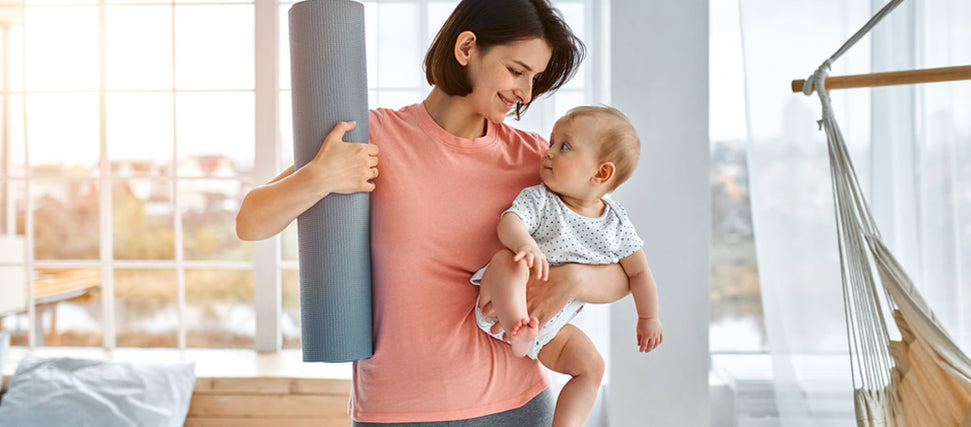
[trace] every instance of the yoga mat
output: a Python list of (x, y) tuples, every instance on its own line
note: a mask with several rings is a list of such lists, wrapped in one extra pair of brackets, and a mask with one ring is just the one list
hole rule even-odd
[[(373, 356), (369, 224), (369, 201), (367, 193), (330, 194), (297, 218), (303, 359), (307, 362), (346, 362)], [(339, 121), (357, 121), (356, 128), (344, 135), (345, 141), (367, 142), (369, 136), (365, 50), (364, 9), (362, 4), (347, 0), (309, 0), (294, 4), (289, 11), (294, 149), (294, 166), (298, 169), (314, 158), (326, 136)]]

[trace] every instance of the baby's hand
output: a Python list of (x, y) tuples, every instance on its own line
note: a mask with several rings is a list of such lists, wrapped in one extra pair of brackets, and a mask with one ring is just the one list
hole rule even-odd
[(637, 345), (640, 352), (649, 352), (661, 344), (663, 337), (663, 328), (658, 318), (642, 318), (638, 319), (636, 327), (637, 337)]
[(528, 268), (535, 271), (537, 279), (547, 280), (549, 276), (549, 265), (548, 261), (543, 253), (536, 244), (530, 244), (528, 245), (524, 245), (518, 249), (513, 259), (516, 263), (521, 260), (525, 261)]

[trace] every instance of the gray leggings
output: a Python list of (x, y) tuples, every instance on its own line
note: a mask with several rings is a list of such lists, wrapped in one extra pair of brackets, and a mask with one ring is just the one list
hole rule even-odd
[(551, 390), (548, 388), (521, 407), (498, 413), (470, 419), (438, 422), (392, 423), (369, 423), (353, 422), (352, 427), (494, 427), (498, 426), (507, 427), (547, 427), (551, 425), (555, 406), (554, 397)]

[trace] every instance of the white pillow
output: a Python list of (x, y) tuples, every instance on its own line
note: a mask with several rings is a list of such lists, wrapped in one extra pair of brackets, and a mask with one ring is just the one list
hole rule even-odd
[(65, 358), (41, 358), (28, 354), (19, 363), (0, 404), (0, 426), (130, 426), (134, 427), (163, 426), (179, 427), (184, 424), (195, 382), (194, 365), (190, 363), (156, 364), (136, 364)]

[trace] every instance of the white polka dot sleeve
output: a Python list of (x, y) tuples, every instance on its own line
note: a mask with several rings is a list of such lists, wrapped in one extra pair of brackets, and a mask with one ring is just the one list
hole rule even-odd
[(514, 213), (520, 217), (524, 223), (528, 232), (532, 235), (536, 232), (540, 224), (547, 202), (544, 191), (543, 184), (538, 184), (540, 185), (524, 188), (515, 199), (512, 204), (503, 214), (509, 212)]
[(619, 247), (616, 253), (619, 258), (624, 258), (640, 250), (644, 245), (644, 241), (640, 238), (635, 229), (633, 224), (630, 220), (626, 209), (619, 203), (609, 198), (604, 198), (605, 201), (620, 219), (619, 229), (617, 235)]

